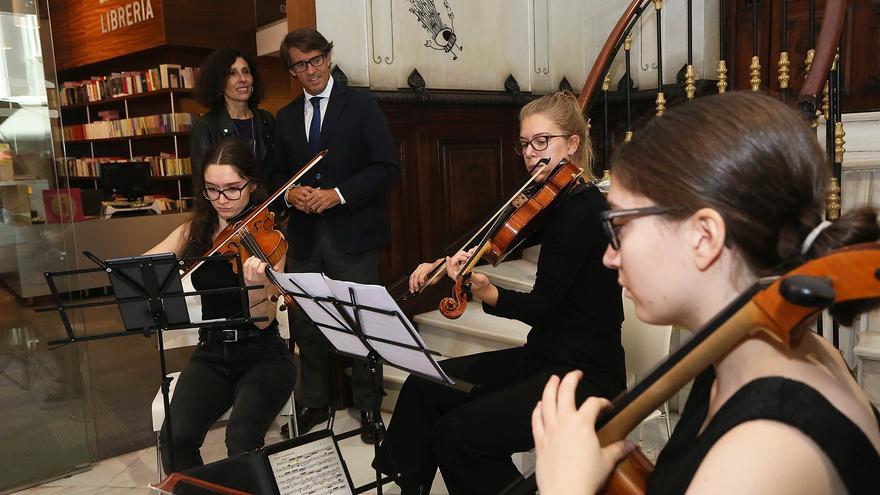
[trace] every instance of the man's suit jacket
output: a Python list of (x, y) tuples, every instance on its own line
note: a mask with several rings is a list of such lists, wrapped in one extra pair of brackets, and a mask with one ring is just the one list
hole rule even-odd
[[(338, 188), (346, 202), (325, 211), (320, 215), (304, 213), (292, 207), (288, 227), (288, 240), (292, 245), (294, 259), (301, 259), (310, 255), (314, 244), (315, 231), (319, 217), (325, 218), (331, 232), (344, 250), (352, 254), (361, 254), (378, 248), (389, 241), (389, 225), (383, 193), (401, 173), (391, 134), (384, 116), (377, 104), (368, 93), (354, 90), (335, 80), (320, 133), (320, 149), (328, 150), (327, 155), (301, 180), (300, 185), (329, 189)], [(304, 97), (300, 96), (277, 112), (273, 143), (273, 151), (270, 161), (269, 190), (276, 190), (313, 157), (308, 152), (305, 130)]]

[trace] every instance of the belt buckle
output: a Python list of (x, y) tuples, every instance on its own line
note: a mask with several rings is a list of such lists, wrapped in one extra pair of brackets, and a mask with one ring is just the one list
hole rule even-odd
[(236, 342), (239, 340), (238, 335), (238, 329), (225, 329), (220, 331), (220, 335), (221, 341), (225, 343), (230, 342)]

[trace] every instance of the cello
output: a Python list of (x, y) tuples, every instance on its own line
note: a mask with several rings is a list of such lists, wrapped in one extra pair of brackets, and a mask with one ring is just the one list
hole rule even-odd
[[(744, 340), (764, 334), (784, 345), (796, 349), (806, 333), (809, 322), (827, 308), (835, 319), (843, 325), (850, 325), (856, 315), (880, 305), (880, 243), (873, 242), (849, 246), (807, 262), (784, 275), (759, 280), (723, 309), (679, 349), (672, 353), (637, 385), (614, 400), (611, 407), (597, 419), (596, 430), (600, 445), (605, 446), (621, 440), (647, 416), (702, 371)], [(653, 470), (653, 466), (640, 450), (634, 450), (613, 472), (606, 486), (607, 493), (614, 495), (644, 494), (648, 476)], [(533, 472), (523, 480), (519, 480), (504, 491), (504, 495), (534, 494), (537, 487)]]

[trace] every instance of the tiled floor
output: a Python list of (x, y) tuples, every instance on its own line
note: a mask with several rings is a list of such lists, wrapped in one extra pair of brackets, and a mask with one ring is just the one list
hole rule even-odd
[[(50, 494), (79, 495), (92, 495), (131, 494), (143, 495), (155, 493), (146, 486), (157, 481), (156, 452), (154, 446), (99, 462), (91, 466), (90, 470), (65, 478), (49, 482), (43, 485), (17, 492), (16, 495), (46, 495)], [(373, 458), (373, 446), (365, 444), (356, 436), (340, 442), (342, 453), (355, 485), (359, 486), (373, 480), (375, 475), (370, 466)], [(225, 428), (221, 427), (209, 431), (202, 449), (203, 458), (207, 463), (227, 457), (224, 441)], [(350, 430), (359, 426), (358, 421), (349, 413), (341, 412), (336, 415), (334, 431), (338, 433)], [(267, 445), (282, 440), (279, 427), (284, 419), (280, 418), (267, 435)], [(393, 485), (386, 485), (384, 493), (400, 493)], [(445, 488), (438, 485), (436, 493), (446, 493)], [(391, 417), (387, 414), (383, 416), (386, 423)]]
[[(16, 495), (92, 495), (120, 495), (131, 494), (144, 495), (154, 493), (146, 486), (157, 481), (156, 452), (154, 446), (99, 462), (88, 471), (47, 483), (43, 485), (17, 492)], [(374, 479), (374, 473), (369, 466), (373, 458), (373, 446), (362, 443), (358, 436), (341, 441), (340, 446), (355, 486), (360, 486)], [(655, 460), (657, 454), (667, 438), (665, 425), (658, 419), (646, 423), (642, 428), (640, 441), (638, 430), (629, 437), (639, 444), (650, 459)], [(201, 453), (207, 463), (227, 457), (223, 438), (225, 429), (221, 427), (209, 431)], [(339, 433), (358, 427), (358, 422), (352, 414), (342, 412), (337, 414), (334, 431)], [(284, 418), (280, 418), (267, 435), (267, 445), (281, 440), (280, 427)], [(430, 493), (439, 495), (448, 493), (439, 474)], [(384, 493), (400, 493), (395, 484), (385, 486)], [(390, 419), (390, 415), (383, 414), (385, 422)], [(672, 415), (673, 427), (678, 415)]]

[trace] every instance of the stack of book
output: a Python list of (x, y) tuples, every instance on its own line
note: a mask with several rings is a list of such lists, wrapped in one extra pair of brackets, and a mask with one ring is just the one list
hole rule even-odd
[(57, 159), (59, 175), (63, 176), (78, 177), (96, 177), (100, 176), (101, 163), (112, 163), (127, 162), (132, 161), (126, 157), (116, 156), (104, 156), (106, 157), (84, 158), (61, 158)]
[(188, 132), (191, 128), (194, 117), (191, 113), (169, 113), (163, 114), (112, 120), (105, 120), (84, 124), (72, 125), (63, 127), (63, 136), (66, 141), (87, 140), (127, 137), (178, 132)]
[(177, 64), (162, 64), (157, 68), (149, 69), (142, 71), (135, 71), (115, 72), (105, 76), (93, 76), (88, 80), (64, 82), (60, 93), (61, 106), (88, 103), (164, 89), (190, 89), (194, 87), (198, 69), (190, 67), (183, 67)]
[(152, 177), (173, 177), (177, 176), (190, 175), (192, 170), (190, 157), (180, 158), (175, 157), (171, 154), (163, 153), (159, 156), (152, 156), (134, 157), (133, 161), (142, 161), (151, 163)]

